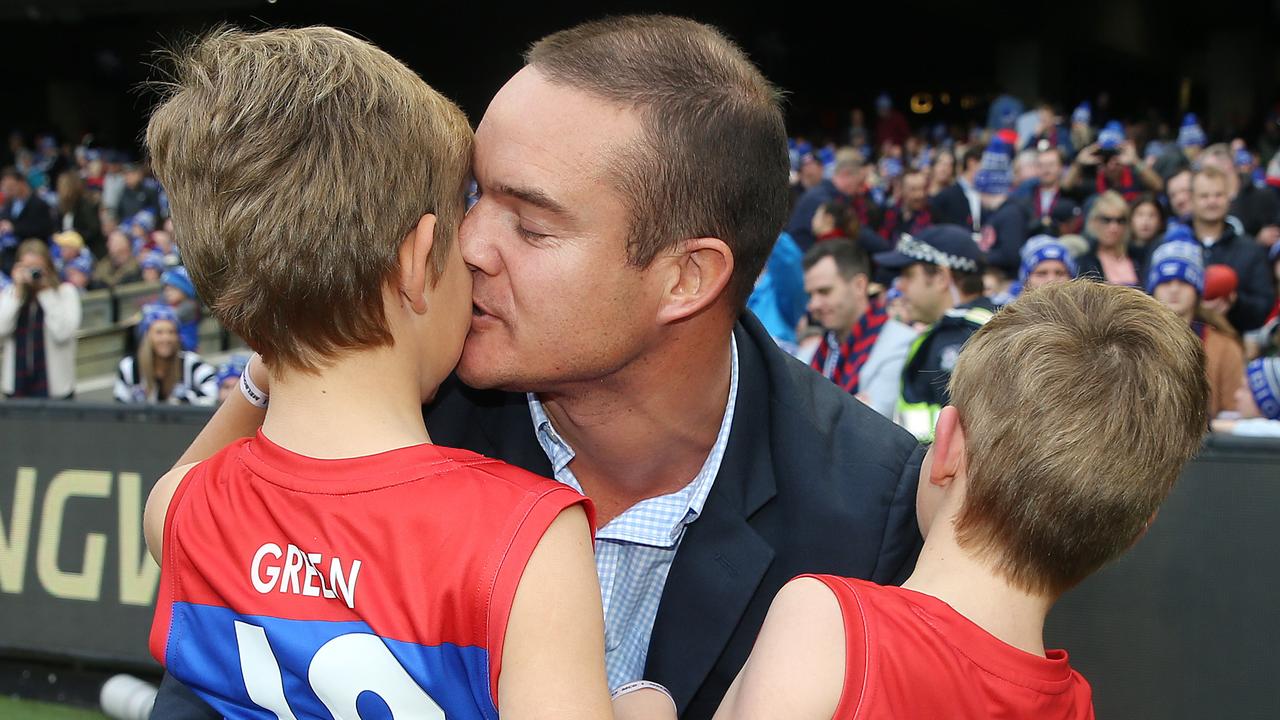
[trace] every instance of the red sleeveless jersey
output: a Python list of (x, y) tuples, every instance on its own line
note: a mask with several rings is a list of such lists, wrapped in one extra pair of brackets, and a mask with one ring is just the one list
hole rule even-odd
[(881, 586), (861, 580), (814, 575), (836, 594), (843, 614), (846, 640), (846, 671), (843, 692), (834, 717), (840, 720), (859, 718), (906, 718), (1078, 720), (1094, 718), (1090, 685), (1068, 665), (1067, 653), (1050, 649), (1043, 658), (1003, 643), (937, 598), (902, 588)]
[(309, 718), (393, 716), (423, 718), (498, 718), (496, 698), (505, 629), (517, 586), (531, 553), (554, 518), (566, 507), (582, 502), (591, 516), (590, 501), (566, 486), (471, 452), (424, 444), (356, 459), (322, 460), (296, 455), (259, 435), (237, 442), (191, 469), (176, 491), (166, 517), (160, 590), (150, 640), (151, 654), (224, 717)]

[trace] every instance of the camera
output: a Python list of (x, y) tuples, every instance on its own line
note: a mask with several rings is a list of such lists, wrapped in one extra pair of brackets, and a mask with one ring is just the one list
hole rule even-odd
[(31, 281), (38, 282), (42, 280), (44, 275), (44, 270), (37, 268), (31, 270), (29, 274)]

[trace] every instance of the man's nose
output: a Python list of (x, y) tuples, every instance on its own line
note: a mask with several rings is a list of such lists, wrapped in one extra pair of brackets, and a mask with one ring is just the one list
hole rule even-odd
[(458, 239), (462, 256), (469, 269), (491, 275), (495, 274), (500, 264), (499, 257), (492, 241), (492, 224), (485, 221), (483, 211), (478, 203), (465, 217), (460, 227)]

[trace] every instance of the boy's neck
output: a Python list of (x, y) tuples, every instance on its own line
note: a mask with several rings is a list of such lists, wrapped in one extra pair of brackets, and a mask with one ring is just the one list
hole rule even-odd
[(290, 370), (273, 375), (270, 388), (270, 402), (262, 430), (271, 441), (301, 455), (323, 459), (359, 457), (424, 443), (431, 442), (422, 417), (417, 365), (407, 355), (386, 347), (348, 353), (316, 374)]
[(1027, 592), (1016, 588), (991, 568), (989, 563), (959, 547), (951, 530), (951, 519), (940, 519), (931, 530), (912, 574), (901, 587), (933, 596), (945, 602), (956, 611), (1004, 643), (1044, 658), (1043, 630), (1045, 619), (1054, 602), (1053, 598)]

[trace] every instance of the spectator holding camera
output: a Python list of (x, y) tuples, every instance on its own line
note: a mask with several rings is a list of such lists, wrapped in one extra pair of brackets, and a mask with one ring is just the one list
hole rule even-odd
[(1099, 134), (1098, 142), (1084, 148), (1077, 156), (1068, 171), (1063, 184), (1068, 191), (1084, 196), (1098, 195), (1110, 190), (1117, 192), (1126, 202), (1133, 202), (1145, 190), (1159, 191), (1163, 189), (1162, 179), (1156, 172), (1139, 161), (1133, 142), (1126, 139), (1123, 127), (1117, 120), (1107, 124)]
[(209, 406), (218, 400), (218, 382), (216, 370), (195, 353), (182, 350), (179, 337), (179, 319), (173, 308), (159, 303), (144, 306), (137, 330), (140, 339), (136, 355), (123, 357), (119, 364), (114, 393), (116, 401), (129, 404), (185, 404)]
[(74, 394), (75, 376), (76, 334), (81, 322), (80, 292), (70, 284), (60, 283), (47, 243), (33, 239), (22, 243), (17, 249), (11, 285), (0, 291), (0, 340), (3, 344), (3, 359), (0, 363), (0, 389), (7, 397), (68, 399)]

